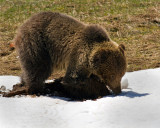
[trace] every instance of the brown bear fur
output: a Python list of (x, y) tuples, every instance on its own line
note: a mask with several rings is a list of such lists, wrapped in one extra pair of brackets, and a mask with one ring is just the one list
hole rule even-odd
[[(81, 83), (94, 83), (89, 80), (91, 75), (95, 75), (100, 81), (109, 86), (114, 93), (117, 94), (121, 92), (121, 87), (120, 82), (122, 77), (125, 73), (126, 69), (126, 59), (124, 51), (125, 48), (124, 45), (119, 45), (111, 40), (105, 30), (101, 27), (97, 25), (88, 25), (84, 24), (69, 16), (59, 13), (47, 12), (43, 12), (33, 16), (22, 25), (19, 30), (15, 38), (15, 47), (19, 56), (23, 72), (22, 77), (22, 82), (28, 89), (28, 94), (35, 94), (44, 91), (44, 81), (49, 77), (51, 73), (60, 70), (66, 70), (66, 73), (61, 83), (66, 86), (67, 90), (69, 90), (70, 95), (75, 95), (76, 90)], [(85, 92), (83, 88), (82, 90), (77, 92), (77, 94), (83, 96), (83, 93), (93, 93), (94, 96), (94, 90), (89, 89)], [(74, 89), (75, 90), (71, 89), (71, 84)]]

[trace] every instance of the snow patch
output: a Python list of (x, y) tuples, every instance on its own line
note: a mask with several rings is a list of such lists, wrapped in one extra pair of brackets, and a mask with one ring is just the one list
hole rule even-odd
[[(69, 101), (65, 98), (59, 97), (51, 97), (43, 96), (32, 98), (29, 96), (18, 97), (14, 97), (10, 98), (0, 97), (0, 128), (23, 128), (21, 127), (30, 128), (67, 128), (102, 128), (150, 128), (159, 128), (160, 124), (160, 99), (160, 68), (156, 68), (158, 69), (153, 69), (133, 72), (125, 74), (124, 78), (122, 79), (122, 83), (123, 89), (121, 94), (117, 96), (107, 96), (102, 98), (95, 101), (89, 100), (83, 102)], [(3, 85), (7, 87), (7, 89), (11, 89), (13, 84), (17, 84), (20, 80), (19, 77), (11, 76), (0, 76), (0, 86)], [(129, 87), (126, 86), (129, 85)]]

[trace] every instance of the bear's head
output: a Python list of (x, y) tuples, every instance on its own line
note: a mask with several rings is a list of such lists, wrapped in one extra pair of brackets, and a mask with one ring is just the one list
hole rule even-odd
[(91, 55), (90, 64), (92, 68), (93, 74), (99, 77), (99, 79), (103, 82), (111, 89), (114, 94), (118, 94), (121, 93), (121, 79), (125, 73), (126, 71), (127, 64), (125, 54), (125, 46), (122, 44), (118, 45), (118, 44), (112, 41), (104, 43), (100, 46), (96, 47), (93, 51)]

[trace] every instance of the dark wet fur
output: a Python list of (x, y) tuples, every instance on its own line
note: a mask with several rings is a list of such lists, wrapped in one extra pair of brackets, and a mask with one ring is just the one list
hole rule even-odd
[[(92, 75), (90, 78), (85, 80), (84, 83), (74, 84), (65, 84), (61, 83), (62, 79), (63, 78), (58, 79), (53, 82), (47, 83), (45, 83), (45, 87), (43, 91), (44, 92), (39, 92), (39, 95), (36, 96), (42, 95), (57, 96), (63, 97), (70, 98), (73, 100), (82, 100), (91, 99), (93, 100), (104, 96), (109, 95), (111, 94), (109, 90), (106, 88), (105, 84), (99, 81), (96, 77), (97, 76)], [(15, 85), (14, 85), (12, 90), (11, 91), (7, 93), (3, 93), (3, 96), (6, 97), (11, 97), (17, 95), (28, 95), (28, 90), (21, 84), (17, 84)]]

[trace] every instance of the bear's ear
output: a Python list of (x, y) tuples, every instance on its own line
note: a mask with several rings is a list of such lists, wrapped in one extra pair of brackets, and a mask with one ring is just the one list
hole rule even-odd
[(120, 44), (119, 47), (121, 49), (125, 51), (125, 47), (124, 44)]
[(121, 44), (118, 46), (120, 50), (124, 55), (125, 47), (123, 44)]
[(83, 32), (86, 41), (89, 43), (97, 42), (101, 42), (105, 41), (109, 42), (110, 40), (110, 39), (105, 30), (101, 27), (97, 25), (88, 25), (90, 26), (86, 26), (85, 30), (84, 28), (84, 34)]

